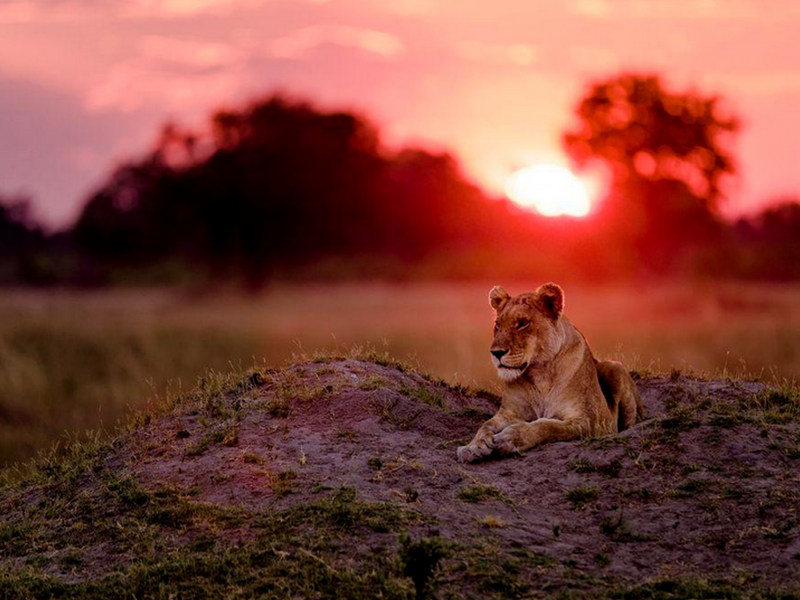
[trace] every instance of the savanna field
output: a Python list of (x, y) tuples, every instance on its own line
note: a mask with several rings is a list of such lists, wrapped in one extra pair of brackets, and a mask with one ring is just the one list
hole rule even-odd
[[(535, 287), (519, 283), (489, 282), (482, 284), (377, 284), (276, 286), (255, 297), (224, 293), (209, 295), (167, 290), (120, 290), (89, 292), (6, 290), (0, 299), (0, 460), (4, 465), (26, 460), (55, 443), (91, 430), (113, 430), (120, 419), (134, 411), (191, 388), (210, 369), (223, 372), (255, 365), (279, 366), (299, 356), (360, 346), (381, 351), (448, 381), (494, 390), (497, 382), (488, 359), (492, 313), (485, 296), (493, 283), (504, 283), (513, 294)], [(765, 382), (798, 381), (800, 372), (800, 286), (769, 284), (710, 284), (702, 283), (652, 287), (598, 287), (566, 284), (567, 315), (587, 337), (597, 357), (620, 359), (632, 370), (650, 374), (674, 372), (721, 377), (757, 378)]]

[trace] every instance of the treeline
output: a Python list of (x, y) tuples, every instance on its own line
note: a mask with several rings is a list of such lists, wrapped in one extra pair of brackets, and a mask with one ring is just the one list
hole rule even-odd
[[(723, 170), (713, 172), (713, 188), (704, 195), (687, 182), (669, 173), (639, 173), (635, 158), (614, 167), (629, 172), (615, 181), (598, 214), (586, 219), (547, 219), (518, 209), (506, 200), (490, 198), (464, 176), (453, 156), (415, 148), (387, 151), (374, 125), (356, 114), (323, 111), (305, 103), (272, 96), (240, 109), (216, 112), (203, 131), (189, 131), (172, 124), (164, 128), (155, 146), (141, 158), (121, 164), (89, 199), (72, 229), (47, 236), (31, 217), (24, 199), (0, 199), (0, 282), (7, 284), (104, 285), (122, 283), (186, 283), (204, 285), (227, 281), (255, 288), (275, 279), (383, 277), (388, 278), (425, 278), (544, 277), (601, 279), (658, 276), (800, 278), (800, 204), (788, 202), (731, 225), (720, 220), (709, 196)], [(589, 152), (602, 161), (606, 148), (573, 132), (567, 135), (567, 151)], [(579, 110), (580, 122), (596, 133), (599, 116)]]
[(39, 269), (36, 264), (40, 257), (50, 252), (50, 241), (41, 228), (30, 215), (30, 201), (21, 197), (0, 197), (0, 283), (38, 283), (37, 278)]
[(409, 148), (390, 155), (382, 149), (376, 129), (354, 114), (320, 112), (305, 104), (272, 97), (239, 111), (214, 114), (206, 138), (171, 127), (166, 128), (156, 148), (141, 161), (121, 166), (87, 204), (74, 229), (75, 241), (82, 252), (111, 268), (120, 265), (134, 267), (175, 261), (207, 269), (213, 278), (241, 275), (251, 284), (328, 259), (343, 261), (386, 259), (412, 264), (437, 251), (460, 251), (487, 234), (495, 218), (480, 191), (461, 176), (454, 158)]

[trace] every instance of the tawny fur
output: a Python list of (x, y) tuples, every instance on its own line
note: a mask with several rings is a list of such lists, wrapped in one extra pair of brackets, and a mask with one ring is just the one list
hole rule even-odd
[(496, 286), (490, 291), (489, 300), (497, 315), (492, 350), (492, 360), (505, 387), (502, 404), (496, 415), (484, 423), (469, 444), (458, 448), (458, 459), (462, 462), (474, 462), (492, 454), (507, 455), (524, 451), (547, 442), (570, 440), (613, 433), (631, 426), (644, 415), (640, 395), (631, 377), (621, 364), (613, 361), (596, 361), (584, 337), (563, 314), (564, 294), (558, 285), (550, 283), (542, 286), (534, 293), (523, 294), (512, 298), (503, 288)]

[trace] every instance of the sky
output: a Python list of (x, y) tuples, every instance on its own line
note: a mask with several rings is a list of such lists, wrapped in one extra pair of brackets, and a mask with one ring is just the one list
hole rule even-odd
[(212, 110), (278, 91), (331, 108), (357, 110), (379, 125), (389, 148), (411, 143), (455, 153), (468, 176), (491, 193), (500, 193), (513, 170), (540, 162), (566, 164), (559, 136), (573, 121), (573, 110), (589, 83), (625, 71), (661, 73), (670, 88), (722, 95), (728, 108), (742, 117), (744, 127), (732, 144), (741, 171), (723, 208), (730, 215), (748, 212), (779, 197), (800, 195), (800, 0), (6, 0), (0, 0), (0, 195), (27, 194), (33, 198), (35, 215), (54, 229), (71, 224), (89, 193), (102, 183), (116, 163), (146, 153), (166, 120), (198, 128)]

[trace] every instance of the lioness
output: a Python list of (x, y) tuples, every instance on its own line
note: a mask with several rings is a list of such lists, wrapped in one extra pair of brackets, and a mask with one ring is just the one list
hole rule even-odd
[(643, 415), (641, 398), (631, 377), (619, 362), (598, 361), (594, 358), (584, 337), (563, 314), (564, 292), (557, 284), (549, 283), (538, 288), (536, 292), (522, 294), (512, 298), (502, 287), (496, 286), (490, 291), (489, 300), (496, 313), (491, 359), (505, 385), (504, 397), (498, 413), (483, 424), (469, 444), (458, 448), (458, 459), (462, 462), (475, 462), (494, 452), (503, 455), (524, 451), (539, 444), (613, 433), (631, 426)]

